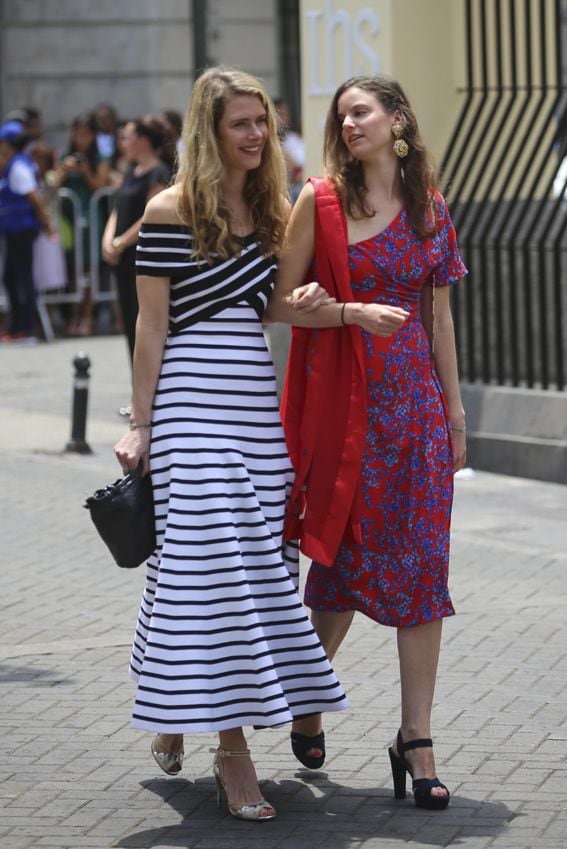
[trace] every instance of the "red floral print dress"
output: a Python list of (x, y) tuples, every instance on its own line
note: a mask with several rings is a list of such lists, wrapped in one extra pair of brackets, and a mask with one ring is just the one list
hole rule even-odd
[(362, 534), (361, 544), (344, 538), (332, 567), (311, 564), (306, 584), (305, 603), (313, 609), (324, 611), (358, 611), (383, 624), (396, 627), (414, 626), (455, 614), (448, 590), (450, 523), (453, 489), (453, 460), (446, 406), (432, 360), (430, 346), (420, 316), (421, 293), (424, 285), (446, 286), (457, 282), (467, 273), (457, 248), (456, 236), (445, 201), (437, 195), (439, 226), (436, 236), (419, 241), (404, 208), (380, 234), (348, 247), (354, 301), (400, 306), (411, 313), (405, 324), (386, 344), (379, 338), (363, 331), (367, 381), (367, 428), (359, 487)]

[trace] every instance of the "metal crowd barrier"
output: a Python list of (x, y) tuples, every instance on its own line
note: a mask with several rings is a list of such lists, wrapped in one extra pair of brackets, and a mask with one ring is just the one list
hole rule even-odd
[(64, 199), (70, 203), (72, 210), (71, 222), (73, 235), (73, 258), (74, 274), (68, 283), (67, 290), (62, 292), (57, 291), (40, 293), (39, 297), (46, 303), (73, 303), (80, 302), (84, 292), (88, 285), (88, 279), (85, 272), (84, 263), (83, 241), (82, 234), (88, 223), (82, 214), (79, 198), (73, 190), (63, 187), (58, 190), (58, 223), (63, 219), (62, 208)]
[[(117, 300), (113, 276), (110, 272), (101, 274), (103, 267), (101, 253), (101, 240), (105, 224), (111, 209), (111, 200), (116, 189), (110, 187), (103, 187), (95, 191), (90, 199), (87, 216), (83, 213), (79, 196), (71, 189), (62, 186), (57, 192), (57, 215), (60, 232), (63, 215), (71, 228), (72, 250), (66, 257), (66, 263), (70, 278), (64, 287), (37, 292), (37, 311), (46, 341), (51, 341), (54, 337), (48, 306), (82, 303), (86, 290), (90, 287), (93, 304)], [(0, 312), (7, 312), (7, 299), (0, 284)], [(85, 255), (85, 246), (87, 242), (89, 247), (88, 264)], [(85, 235), (85, 230), (88, 234), (88, 243)], [(102, 203), (107, 206), (101, 210)], [(2, 264), (0, 260), (0, 278)]]
[[(101, 227), (100, 208), (101, 200), (105, 199), (106, 204), (116, 191), (110, 187), (102, 187), (94, 192), (90, 199), (87, 217), (83, 213), (77, 193), (67, 188), (60, 188), (57, 193), (58, 197), (58, 213), (60, 221), (63, 216), (63, 202), (68, 201), (71, 205), (72, 215), (71, 220), (66, 216), (72, 228), (73, 244), (71, 271), (71, 279), (64, 291), (58, 290), (43, 292), (40, 296), (45, 304), (77, 303), (82, 300), (85, 290), (90, 286), (93, 303), (112, 300), (116, 297), (114, 291), (103, 291), (100, 284), (101, 242), (104, 224)], [(88, 269), (86, 266), (84, 253), (85, 231), (88, 231), (89, 257)], [(104, 221), (108, 218), (109, 208), (104, 214)]]
[[(116, 299), (116, 293), (113, 274), (108, 275), (110, 286), (106, 291), (101, 285), (101, 241), (105, 225), (111, 210), (111, 200), (115, 192), (114, 188), (107, 186), (96, 190), (91, 197), (89, 206), (90, 246), (91, 265), (90, 274), (91, 295), (94, 303), (108, 302)], [(100, 204), (103, 199), (106, 204), (103, 226), (99, 229), (100, 218), (99, 213)]]

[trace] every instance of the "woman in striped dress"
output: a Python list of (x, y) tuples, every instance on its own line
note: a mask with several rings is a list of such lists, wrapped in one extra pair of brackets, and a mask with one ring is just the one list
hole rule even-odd
[[(288, 210), (284, 195), (284, 170), (273, 107), (259, 81), (237, 70), (210, 69), (195, 84), (184, 128), (184, 152), (175, 185), (153, 198), (146, 209), (138, 246), (137, 281), (140, 310), (136, 333), (131, 424), (114, 450), (125, 472), (141, 464), (150, 471), (154, 493), (157, 546), (147, 565), (147, 577), (131, 659), (131, 673), (137, 685), (133, 727), (156, 732), (151, 749), (158, 764), (170, 775), (181, 770), (184, 732), (219, 732), (213, 768), (219, 790), (225, 793), (231, 815), (258, 821), (275, 817), (275, 809), (261, 797), (242, 726), (275, 726), (318, 711), (345, 709), (346, 698), (297, 596), (297, 545), (282, 542), (283, 521), (292, 474), (280, 421), (273, 365), (264, 340), (261, 320), (271, 292)], [(317, 307), (321, 291), (315, 283), (303, 290), (306, 306)]]

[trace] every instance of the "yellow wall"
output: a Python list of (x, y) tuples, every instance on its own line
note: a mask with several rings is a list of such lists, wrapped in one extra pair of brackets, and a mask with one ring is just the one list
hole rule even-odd
[(307, 175), (320, 173), (323, 123), (332, 94), (341, 82), (355, 74), (385, 73), (399, 80), (406, 91), (416, 113), (425, 141), (436, 157), (440, 156), (458, 111), (460, 96), (456, 90), (464, 84), (462, 4), (451, 0), (342, 0), (301, 0), (301, 35), (303, 128), (307, 147)]
[[(340, 83), (353, 74), (386, 73), (401, 82), (417, 115), (423, 138), (439, 165), (466, 99), (466, 28), (465, 0), (314, 0), (300, 0), (303, 126), (307, 147), (307, 175), (321, 173), (322, 130), (330, 99)], [(500, 16), (501, 42), (497, 44), (496, 4), (486, 3), (486, 20), (482, 20), (482, 3), (471, 4), (470, 37), (473, 47), (473, 83), (475, 92), (462, 129), (465, 146), (456, 145), (446, 176), (451, 177), (460, 167), (460, 198), (476, 199), (519, 194), (543, 195), (557, 167), (555, 152), (546, 157), (557, 126), (548, 120), (556, 94), (557, 79), (556, 34), (554, 30), (554, 0), (544, 0), (546, 15), (541, 18), (541, 0), (529, 0), (531, 27), (527, 34), (524, 14), (516, 16), (515, 39), (518, 93), (512, 92), (511, 47), (513, 36), (508, 5)], [(523, 94), (529, 87), (526, 41), (531, 45), (531, 83), (534, 93), (527, 100)], [(514, 173), (507, 183), (500, 185), (508, 163), (515, 163)], [(539, 28), (545, 20), (545, 55), (541, 56)], [(526, 138), (537, 138), (540, 131), (545, 134), (540, 145), (526, 144)], [(486, 39), (485, 66), (481, 56), (482, 39)], [(501, 70), (504, 90), (498, 92), (498, 78)], [(484, 66), (488, 93), (482, 94)], [(544, 82), (543, 63), (548, 89), (539, 97)], [(513, 125), (518, 130), (511, 136), (504, 131)], [(499, 172), (491, 166), (495, 163), (504, 163)], [(534, 180), (539, 186), (529, 188)]]

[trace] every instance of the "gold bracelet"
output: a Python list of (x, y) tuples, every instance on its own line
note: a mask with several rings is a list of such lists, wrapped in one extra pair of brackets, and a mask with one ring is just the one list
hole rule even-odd
[(129, 427), (130, 430), (135, 430), (140, 429), (149, 428), (153, 427), (151, 423), (136, 423), (130, 422)]
[(463, 432), (463, 433), (467, 431), (466, 425), (461, 426), (461, 427), (450, 424), (449, 426), (451, 431), (458, 432)]

